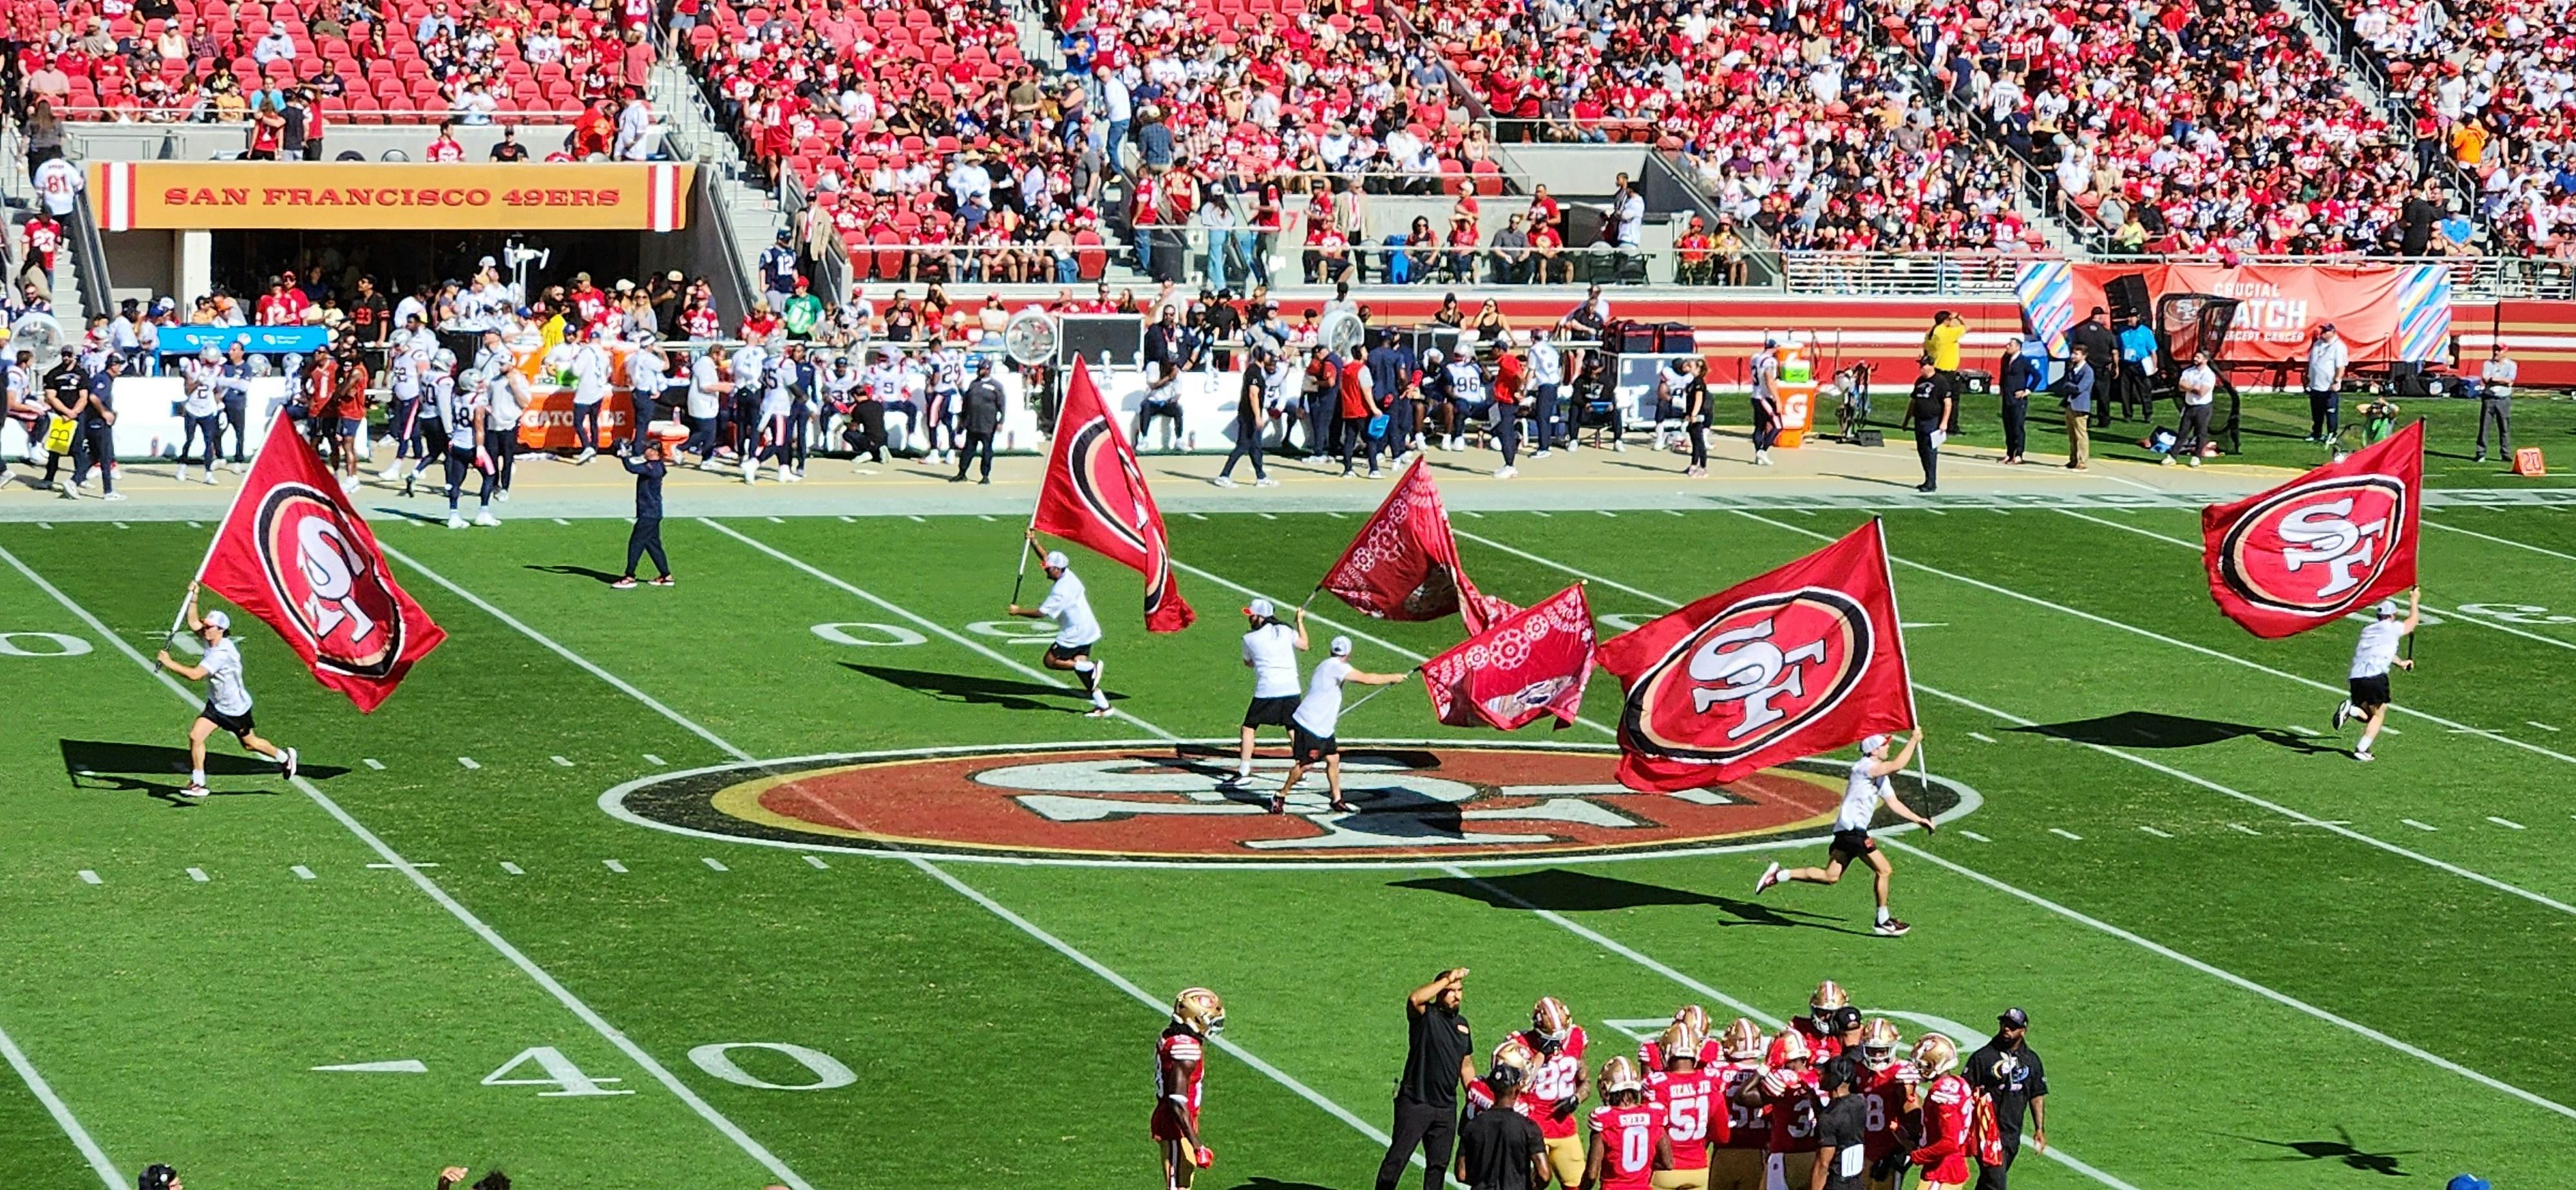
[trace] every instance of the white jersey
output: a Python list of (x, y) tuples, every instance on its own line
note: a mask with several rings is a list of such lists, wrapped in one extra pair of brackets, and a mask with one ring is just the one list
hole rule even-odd
[(868, 391), (868, 399), (887, 404), (899, 402), (906, 398), (908, 391), (907, 371), (900, 364), (882, 363), (869, 368), (863, 380)]
[(765, 381), (758, 410), (758, 417), (764, 422), (788, 417), (792, 401), (790, 389), (793, 365), (781, 361), (780, 365), (771, 369)]
[(2404, 621), (2392, 618), (2375, 620), (2360, 631), (2348, 677), (2357, 679), (2381, 676), (2387, 673), (2396, 659), (2400, 641), (2406, 631)]
[(473, 424), (474, 414), (488, 408), (481, 381), (469, 381), (461, 384), (442, 378), (433, 386), (440, 419), (446, 426), (450, 435), (450, 450), (469, 452), (479, 449)]
[(184, 398), (183, 411), (189, 417), (208, 417), (222, 412), (221, 363), (207, 363), (201, 360), (191, 360), (186, 365), (187, 381)]
[(388, 367), (389, 383), (394, 398), (405, 400), (415, 399), (420, 393), (420, 379), (429, 362), (428, 354), (415, 348), (395, 352)]
[(1057, 624), (1058, 630), (1054, 643), (1058, 648), (1071, 649), (1093, 644), (1102, 638), (1103, 633), (1088, 602), (1086, 589), (1080, 579), (1068, 568), (1053, 584), (1047, 597), (1039, 608), (1040, 613)]
[(1291, 626), (1272, 621), (1243, 635), (1242, 654), (1255, 673), (1254, 698), (1294, 697), (1300, 693), (1296, 659), (1296, 630)]
[(716, 386), (725, 380), (724, 371), (713, 357), (701, 355), (691, 369), (691, 381), (686, 400), (686, 411), (688, 416), (695, 419), (713, 418), (720, 412), (721, 395)]
[(1887, 776), (1872, 776), (1871, 769), (1877, 763), (1866, 755), (1854, 762), (1849, 772), (1846, 788), (1836, 819), (1836, 831), (1855, 830), (1868, 831), (1878, 809), (1893, 792)]
[(1345, 657), (1333, 656), (1321, 661), (1313, 670), (1305, 693), (1292, 717), (1294, 722), (1312, 735), (1323, 738), (1332, 738), (1343, 703), (1343, 683), (1354, 668)]
[(628, 383), (631, 391), (636, 397), (648, 401), (660, 401), (667, 387), (667, 365), (661, 357), (648, 350), (637, 350), (629, 356), (626, 366)]
[(609, 371), (610, 365), (607, 354), (594, 345), (584, 344), (573, 351), (569, 366), (574, 378), (574, 400), (577, 405), (587, 406), (596, 404), (605, 399), (610, 389)]
[(252, 707), (252, 701), (243, 683), (241, 658), (236, 645), (228, 635), (207, 647), (200, 663), (206, 674), (208, 702), (214, 710), (226, 715), (239, 716), (248, 713)]
[(859, 387), (860, 379), (857, 371), (843, 364), (825, 368), (818, 376), (818, 384), (826, 401), (836, 405), (846, 406), (853, 403), (852, 393)]
[(491, 379), (486, 399), (489, 427), (496, 430), (513, 431), (517, 429), (525, 407), (525, 377), (514, 368), (505, 367)]

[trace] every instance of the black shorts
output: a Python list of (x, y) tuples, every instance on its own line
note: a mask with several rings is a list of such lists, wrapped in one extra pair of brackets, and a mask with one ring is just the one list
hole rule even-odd
[(1843, 857), (1849, 860), (1856, 860), (1876, 850), (1875, 842), (1866, 830), (1852, 829), (1838, 829), (1834, 834), (1829, 849), (1829, 857)]
[(1255, 728), (1264, 726), (1293, 727), (1293, 715), (1301, 699), (1297, 695), (1269, 697), (1255, 697), (1250, 700), (1242, 720), (1242, 727)]
[(1337, 754), (1338, 750), (1336, 739), (1329, 736), (1316, 736), (1303, 726), (1292, 721), (1290, 727), (1292, 734), (1292, 758), (1296, 763), (1309, 764)]
[(1088, 658), (1092, 646), (1088, 644), (1070, 647), (1050, 643), (1045, 656), (1052, 660), (1069, 661)]
[(2356, 707), (2379, 706), (2388, 705), (2391, 701), (2389, 677), (2385, 672), (2374, 676), (2350, 678), (2348, 682), (2349, 699)]
[(253, 712), (247, 711), (235, 716), (220, 711), (209, 701), (201, 709), (199, 717), (211, 722), (221, 729), (237, 737), (249, 736), (254, 730)]

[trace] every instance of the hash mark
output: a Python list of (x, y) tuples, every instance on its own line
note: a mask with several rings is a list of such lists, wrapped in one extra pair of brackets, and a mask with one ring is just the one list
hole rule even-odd
[(927, 523), (926, 519), (916, 514), (908, 514), (909, 519), (917, 523)]
[(461, 756), (457, 758), (460, 765), (469, 770), (479, 770), (482, 766), (470, 757), (463, 757)]
[(1472, 510), (1458, 510), (1464, 515), (1480, 519), (1485, 519), (1485, 514)]
[(524, 871), (519, 865), (509, 861), (501, 861), (499, 865), (504, 872), (513, 876), (519, 876), (524, 875)]
[(1617, 513), (1607, 510), (1598, 510), (1597, 508), (1596, 512), (1605, 517), (1615, 518)]
[(382, 771), (387, 767), (377, 759), (371, 758), (364, 758), (362, 762), (371, 770)]
[(561, 517), (556, 517), (552, 518), (556, 524), (568, 526), (570, 522), (566, 519)]
[(2081, 836), (2060, 828), (2050, 827), (2048, 832), (2071, 841), (2081, 841)]
[(987, 522), (994, 522), (997, 518), (987, 514), (978, 514), (980, 519)]
[(559, 755), (555, 755), (550, 758), (552, 762), (562, 767), (574, 767), (574, 762), (563, 756)]
[(2531, 721), (2527, 720), (2526, 723), (2537, 728), (2554, 733), (2558, 732), (2562, 729), (2551, 725), (2537, 721)]
[(442, 866), (435, 862), (413, 862), (406, 864), (384, 863), (373, 863), (365, 865), (371, 869), (400, 870), (406, 867), (413, 868), (434, 868)]
[(1205, 521), (1209, 519), (1205, 515), (1193, 512), (1185, 514), (1195, 520)]
[(130, 527), (127, 523), (120, 521), (111, 522), (114, 527), (121, 530), (130, 529)]
[(802, 857), (808, 864), (817, 869), (828, 869), (829, 865), (819, 856), (809, 854)]
[(1266, 520), (1275, 521), (1279, 519), (1275, 514), (1264, 512), (1257, 514)]
[(2231, 829), (2250, 836), (2260, 837), (2262, 832), (2240, 823), (2231, 822), (2227, 824)]
[(2500, 826), (2517, 831), (2527, 829), (2524, 825), (2500, 817), (2489, 815), (2485, 820)]
[(2139, 829), (2143, 832), (2162, 839), (2173, 839), (2174, 835), (2154, 827), (2141, 825)]
[(856, 523), (856, 519), (848, 515), (843, 515), (838, 518), (844, 523)]
[(1686, 517), (1686, 514), (1674, 509), (1664, 509), (1665, 514), (1677, 517)]
[(86, 883), (94, 885), (102, 884), (104, 880), (93, 870), (83, 869), (78, 872), (79, 878)]
[(1984, 743), (1993, 744), (1997, 742), (1994, 738), (1981, 732), (1972, 731), (1967, 734), (1972, 738)]
[(765, 519), (772, 523), (781, 524), (785, 523), (782, 518), (775, 516), (769, 516)]
[(202, 527), (199, 522), (193, 520), (185, 522), (186, 527), (193, 529), (197, 529)]
[(300, 879), (309, 881), (317, 878), (310, 868), (304, 865), (294, 865), (289, 870)]
[(608, 859), (603, 861), (606, 868), (613, 873), (625, 874), (629, 870), (619, 861), (612, 859)]
[(2402, 818), (2401, 823), (2422, 831), (2435, 832), (2438, 828), (2410, 818)]
[(668, 762), (658, 755), (648, 753), (643, 755), (643, 759), (652, 764), (658, 767), (667, 767)]
[(2312, 728), (2301, 725), (2293, 724), (2287, 726), (2287, 730), (2301, 736), (2317, 736), (2322, 733)]
[(1327, 511), (1326, 514), (1330, 519), (1343, 519), (1343, 514), (1337, 512)]
[(210, 877), (201, 868), (191, 867), (185, 869), (192, 881), (202, 883), (210, 881)]
[(1970, 830), (1962, 829), (1959, 833), (1968, 838), (1983, 843), (1991, 843), (1991, 839), (1976, 832)]
[(714, 857), (702, 857), (702, 861), (711, 869), (718, 872), (730, 871), (726, 866)]
[(1531, 510), (1535, 515), (1544, 518), (1552, 518), (1552, 514), (1542, 510)]
[(2402, 731), (2392, 726), (2383, 725), (2381, 730), (2390, 735), (2403, 735)]
[(54, 527), (52, 523), (44, 521), (38, 521), (39, 528), (49, 531), (53, 530)]

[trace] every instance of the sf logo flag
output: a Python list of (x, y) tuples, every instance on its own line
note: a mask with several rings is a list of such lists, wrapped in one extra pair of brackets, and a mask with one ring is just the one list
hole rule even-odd
[(2261, 638), (2279, 638), (2322, 626), (2385, 596), (2415, 586), (2418, 516), (2421, 498), (2422, 425), (2419, 421), (2380, 443), (2265, 492), (2203, 510), (2204, 552), (2212, 595), (2222, 612)]
[(283, 417), (277, 419), (208, 555), (200, 576), (205, 585), (273, 628), (324, 684), (347, 695), (362, 711), (372, 711), (390, 695), (414, 663), (442, 643), (445, 634), (397, 583), (375, 538), (312, 449)]
[(1907, 729), (1916, 722), (1882, 531), (1874, 521), (1822, 550), (1652, 621), (1599, 647), (1599, 664), (1619, 677), (1626, 691), (1620, 715), (1621, 781), (1633, 789), (1667, 791), (1734, 782), (1760, 769), (1840, 747), (1869, 734)]

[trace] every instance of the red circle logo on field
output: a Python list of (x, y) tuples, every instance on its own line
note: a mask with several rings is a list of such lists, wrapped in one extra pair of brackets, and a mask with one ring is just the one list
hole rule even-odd
[(283, 482), (268, 490), (255, 516), (256, 543), (267, 582), (285, 621), (310, 644), (316, 666), (370, 679), (389, 675), (403, 654), (404, 621), (399, 604), (372, 552), (351, 539), (348, 521), (331, 495), (304, 483)]
[[(791, 846), (1081, 863), (1287, 864), (1409, 863), (1555, 857), (1580, 858), (1732, 847), (1830, 831), (1847, 764), (1820, 760), (1772, 769), (1725, 788), (1641, 794), (1615, 782), (1616, 750), (1491, 744), (1352, 745), (1343, 752), (1348, 814), (1328, 809), (1319, 772), (1289, 798), (1283, 815), (1266, 811), (1286, 762), (1262, 761), (1250, 783), (1228, 785), (1235, 758), (1207, 750), (1176, 756), (1169, 746), (1070, 745), (854, 755), (732, 765), (651, 778), (608, 791), (601, 805), (619, 818), (665, 829)], [(1920, 809), (1935, 814), (1975, 804), (1973, 791), (1936, 777)]]
[(1632, 685), (1622, 709), (1626, 738), (1644, 750), (1672, 758), (1722, 764), (1756, 753), (1834, 710), (1864, 674), (1873, 652), (1873, 625), (1865, 607), (1842, 591), (1818, 586), (1752, 597), (1730, 605), (1681, 638)]
[(2291, 488), (2257, 504), (2238, 519), (2222, 538), (2220, 555), (2223, 578), (2247, 601), (2272, 609), (2306, 615), (2326, 615), (2346, 610), (2370, 593), (2398, 547), (2407, 525), (2408, 497), (2405, 482), (2389, 475), (2367, 474), (2328, 479)]

